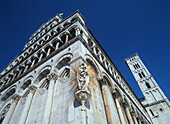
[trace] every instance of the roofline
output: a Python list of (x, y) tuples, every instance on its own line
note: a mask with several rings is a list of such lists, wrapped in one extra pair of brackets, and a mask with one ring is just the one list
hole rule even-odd
[(139, 56), (139, 54), (137, 53), (134, 54), (124, 59), (126, 61), (135, 56)]

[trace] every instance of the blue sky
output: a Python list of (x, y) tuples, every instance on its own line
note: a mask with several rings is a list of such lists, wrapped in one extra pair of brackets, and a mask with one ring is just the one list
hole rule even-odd
[(32, 33), (40, 26), (51, 17), (58, 13), (63, 13), (63, 19), (77, 10), (79, 10), (82, 14), (86, 20), (86, 25), (92, 32), (96, 38), (122, 74), (134, 91), (136, 95), (140, 98), (143, 96), (136, 82), (127, 66), (124, 61), (125, 58), (137, 52), (138, 52), (144, 63), (148, 68), (151, 73), (168, 98), (170, 100), (170, 77), (170, 40), (170, 1), (168, 0), (98, 0), (52, 0), (44, 1), (46, 0), (0, 0), (0, 71), (16, 56), (23, 50), (25, 44), (28, 40)]

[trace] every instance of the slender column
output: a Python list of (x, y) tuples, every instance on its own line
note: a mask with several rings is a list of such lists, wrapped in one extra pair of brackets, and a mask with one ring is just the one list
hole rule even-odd
[(49, 83), (48, 92), (46, 100), (45, 107), (43, 115), (43, 119), (41, 123), (42, 124), (49, 124), (50, 120), (50, 115), (52, 106), (53, 98), (54, 86), (57, 79), (57, 75), (53, 73), (48, 77), (49, 79)]
[(27, 70), (29, 65), (26, 65), (25, 70), (24, 68), (24, 72)]
[(57, 42), (56, 45), (55, 50), (57, 50), (59, 46), (59, 42)]
[(142, 124), (140, 120), (139, 119), (139, 124)]
[(80, 33), (80, 29), (78, 28), (75, 29), (76, 33), (76, 35), (77, 37)]
[(21, 72), (22, 72), (24, 68), (23, 66), (19, 72), (18, 76), (20, 76)]
[(118, 98), (121, 96), (117, 93), (114, 93), (115, 100), (118, 111), (120, 118), (121, 124), (126, 124), (126, 122), (122, 111)]
[(47, 56), (50, 54), (51, 48), (49, 48), (47, 52)]
[(136, 117), (134, 112), (132, 112), (132, 116), (135, 124), (138, 124)]
[(26, 64), (26, 68), (25, 66), (24, 72), (27, 71), (28, 67), (29, 67), (29, 63), (27, 62)]
[(7, 81), (7, 84), (10, 82), (12, 77), (10, 76)]
[(16, 78), (18, 71), (19, 70), (15, 70), (14, 73), (15, 73), (12, 80)]
[(97, 55), (96, 51), (96, 47), (94, 47), (94, 51), (95, 55)]
[[(112, 96), (106, 84), (104, 83), (102, 83), (102, 91), (104, 99), (104, 103), (105, 103), (106, 110), (108, 121), (109, 124), (120, 124), (119, 118), (117, 114), (117, 112), (114, 106), (114, 102), (112, 98)], [(105, 82), (104, 80), (103, 82)]]
[(18, 124), (25, 124), (27, 118), (27, 114), (28, 115), (31, 104), (33, 97), (34, 94), (36, 90), (36, 87), (35, 86), (31, 86), (30, 88), (29, 86), (29, 93), (25, 103), (24, 108), (23, 110)]
[(43, 54), (42, 52), (40, 55), (39, 61), (37, 62), (40, 62), (42, 60)]
[(67, 33), (65, 43), (69, 42), (68, 41), (68, 35)]
[(134, 124), (133, 120), (128, 107), (129, 107), (125, 102), (125, 110), (130, 124)]
[(31, 67), (33, 67), (35, 63), (35, 57), (31, 65)]
[(20, 96), (18, 95), (14, 95), (12, 98), (12, 103), (9, 110), (2, 123), (3, 124), (9, 124), (10, 121), (16, 107), (17, 103), (19, 100)]

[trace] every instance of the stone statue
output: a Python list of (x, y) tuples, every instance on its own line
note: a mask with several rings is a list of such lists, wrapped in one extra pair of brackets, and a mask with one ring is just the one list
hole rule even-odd
[(84, 64), (84, 63), (80, 65), (77, 73), (78, 90), (75, 94), (75, 98), (82, 104), (82, 109), (80, 110), (85, 111), (85, 103), (91, 95), (89, 89), (89, 76), (86, 70), (86, 68)]
[(79, 90), (83, 90), (88, 91), (89, 80), (89, 76), (87, 72), (86, 73), (86, 68), (84, 64), (81, 64), (78, 71), (78, 80), (77, 78), (78, 82), (78, 86)]

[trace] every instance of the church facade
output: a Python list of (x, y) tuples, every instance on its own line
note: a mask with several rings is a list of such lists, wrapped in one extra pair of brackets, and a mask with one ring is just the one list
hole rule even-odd
[[(85, 20), (78, 10), (65, 19), (61, 18), (61, 14), (57, 14), (46, 22), (32, 35), (21, 53), (12, 60), (0, 73), (0, 123), (5, 124), (75, 124), (150, 124), (157, 123), (152, 115), (155, 111), (157, 107), (163, 113), (156, 116), (160, 118), (168, 117), (167, 112), (169, 112), (169, 102), (155, 81), (154, 86), (150, 85), (147, 92), (153, 88), (158, 93), (160, 93), (156, 101), (150, 100), (141, 87), (145, 87), (136, 79), (143, 92), (146, 100), (141, 101), (137, 97), (124, 78), (103, 49), (90, 31), (85, 25)], [(125, 60), (134, 75), (133, 70), (130, 66), (133, 63), (129, 62), (132, 56)], [(158, 124), (166, 124), (165, 120)], [(147, 78), (142, 78), (142, 80), (147, 80)]]

